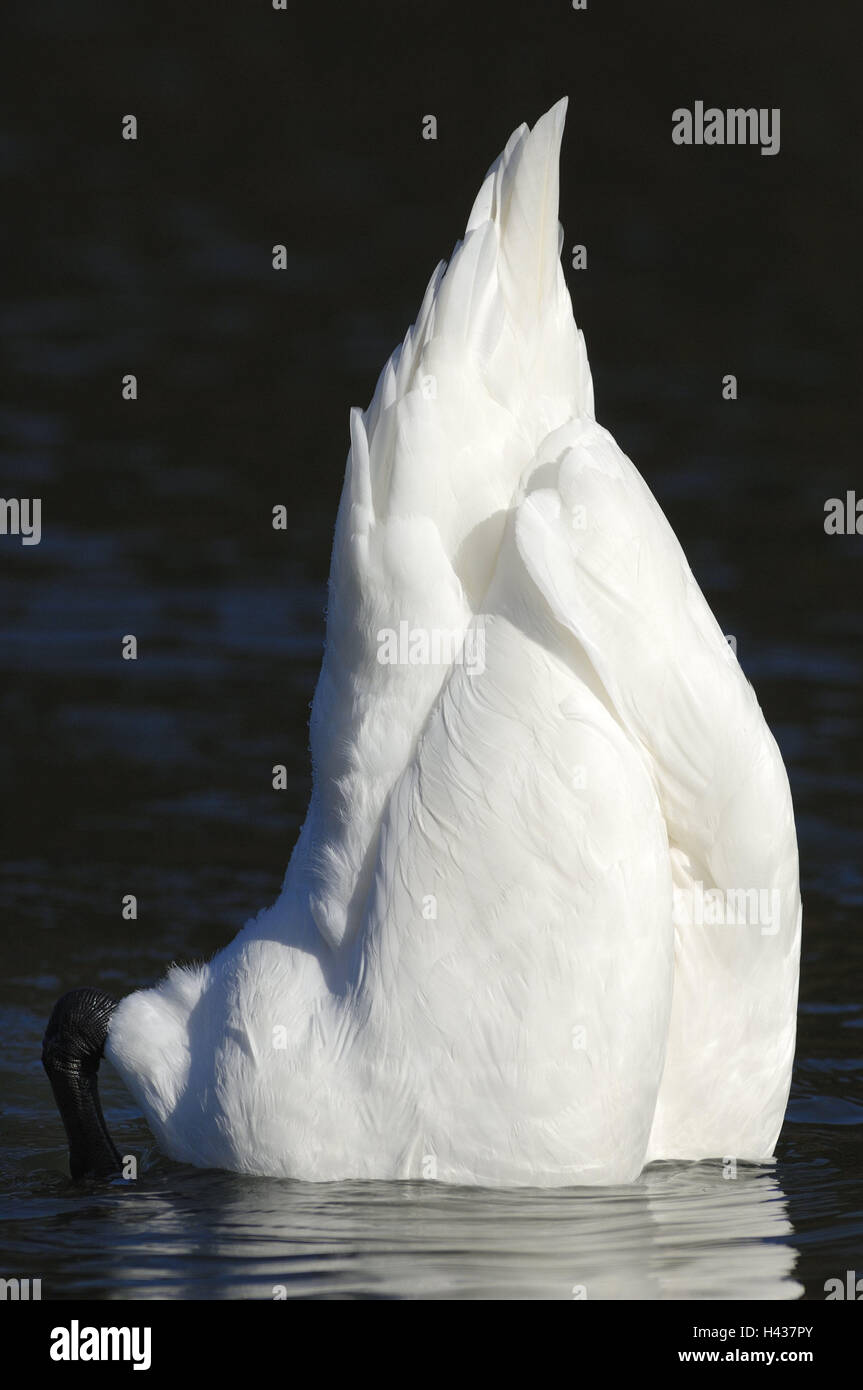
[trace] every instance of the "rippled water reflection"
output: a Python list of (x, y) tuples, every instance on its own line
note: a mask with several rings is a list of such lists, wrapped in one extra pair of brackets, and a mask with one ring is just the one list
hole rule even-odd
[(740, 1171), (736, 1181), (724, 1180), (720, 1165), (656, 1165), (631, 1188), (496, 1191), (450, 1188), (433, 1184), (339, 1184), (322, 1186), (152, 1168), (136, 1190), (112, 1188), (74, 1202), (74, 1214), (54, 1181), (20, 1192), (21, 1214), (38, 1221), (38, 1233), (25, 1232), (28, 1264), (51, 1269), (43, 1281), (43, 1297), (68, 1297), (70, 1284), (83, 1296), (220, 1298), (339, 1297), (606, 1299), (794, 1299), (801, 1294), (786, 1200), (774, 1175), (758, 1169)]

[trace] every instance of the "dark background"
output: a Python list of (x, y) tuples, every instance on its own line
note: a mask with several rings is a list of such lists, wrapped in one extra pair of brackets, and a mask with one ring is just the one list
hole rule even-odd
[[(799, 1060), (778, 1170), (799, 1244), (798, 1277), (817, 1298), (823, 1279), (860, 1264), (861, 987), (859, 821), (861, 778), (861, 538), (824, 535), (824, 501), (863, 485), (859, 446), (860, 308), (859, 49), (851, 4), (649, 3), (441, 4), (294, 5), (275, 13), (268, 2), (166, 6), (81, 2), (6, 4), (0, 169), (3, 175), (0, 427), (0, 496), (41, 496), (44, 538), (37, 548), (0, 536), (0, 780), (4, 803), (2, 928), (5, 1178), (37, 1200), (47, 1158), (63, 1148), (38, 1064), (38, 1039), (56, 993), (85, 981), (123, 992), (157, 978), (169, 961), (211, 954), (276, 893), (308, 798), (307, 715), (320, 657), (330, 540), (348, 443), (348, 406), (369, 402), (380, 367), (415, 315), (429, 274), (460, 235), (482, 175), (516, 125), (570, 95), (561, 171), (564, 267), (592, 361), (598, 416), (635, 460), (679, 534), (693, 569), (755, 687), (788, 764), (798, 817), (806, 928)], [(671, 110), (705, 104), (781, 108), (781, 153), (771, 158), (750, 147), (679, 148), (671, 142)], [(139, 661), (120, 660), (122, 634), (138, 635)], [(587, 244), (588, 270), (569, 269), (572, 243)], [(271, 790), (272, 764), (288, 765), (288, 791)], [(138, 895), (139, 921), (121, 920), (123, 894)], [(121, 400), (121, 377), (138, 375), (139, 401)], [(139, 117), (137, 143), (120, 139), (124, 114)], [(270, 527), (276, 502), (289, 507), (288, 532)], [(739, 400), (722, 401), (721, 378), (738, 376)], [(420, 139), (424, 114), (437, 115), (438, 141)], [(288, 270), (272, 271), (273, 244), (288, 246)]]

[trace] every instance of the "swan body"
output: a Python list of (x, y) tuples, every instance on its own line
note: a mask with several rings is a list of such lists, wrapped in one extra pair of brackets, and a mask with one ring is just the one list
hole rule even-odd
[[(669, 524), (637, 470), (594, 418), (592, 378), (559, 263), (558, 162), (566, 102), (560, 102), (532, 128), (519, 127), (486, 177), (451, 262), (434, 272), (416, 322), (383, 370), (370, 408), (351, 412), (351, 446), (334, 538), (325, 655), (311, 715), (314, 794), (278, 900), (206, 966), (172, 969), (162, 984), (124, 998), (111, 1019), (105, 1052), (138, 1100), (164, 1152), (190, 1164), (310, 1180), (432, 1178), (455, 1183), (551, 1185), (632, 1181), (651, 1159), (770, 1159), (787, 1102), (794, 1042), (801, 916), (794, 820), (784, 765), (752, 691), (701, 593)], [(457, 660), (382, 661), (382, 640), (408, 629), (454, 636)], [(770, 921), (704, 921), (685, 904), (751, 890), (769, 894)]]

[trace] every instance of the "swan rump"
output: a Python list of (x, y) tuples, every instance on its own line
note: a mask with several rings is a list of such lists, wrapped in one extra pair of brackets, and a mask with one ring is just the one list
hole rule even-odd
[(160, 986), (126, 997), (111, 1020), (106, 1052), (137, 1098), (164, 1151), (192, 1164), (314, 1180), (423, 1177), (462, 1183), (550, 1185), (631, 1181), (652, 1158), (769, 1160), (784, 1116), (793, 1055), (801, 914), (794, 823), (785, 768), (753, 694), (697, 585), (671, 528), (638, 471), (595, 420), (590, 370), (559, 262), (558, 165), (566, 102), (559, 102), (530, 129), (519, 127), (487, 174), (450, 263), (434, 271), (415, 323), (384, 368), (368, 411), (351, 413), (351, 445), (333, 545), (325, 654), (311, 714), (314, 794), (278, 900), (205, 967), (172, 970)]

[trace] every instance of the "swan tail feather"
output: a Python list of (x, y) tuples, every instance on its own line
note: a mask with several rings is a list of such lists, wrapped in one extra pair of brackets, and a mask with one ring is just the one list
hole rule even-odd
[[(521, 479), (543, 437), (573, 417), (592, 412), (592, 389), (583, 338), (576, 327), (559, 259), (558, 166), (566, 103), (562, 100), (530, 129), (519, 126), (486, 176), (470, 213), (464, 238), (431, 277), (416, 321), (384, 367), (368, 410), (352, 414), (348, 471), (336, 528), (330, 579), (326, 653), (312, 711), (311, 736), (315, 784), (310, 814), (314, 859), (303, 863), (312, 879), (312, 912), (326, 940), (335, 947), (357, 931), (362, 920), (369, 868), (386, 798), (413, 754), (419, 734), (449, 675), (449, 666), (407, 657), (398, 633), (463, 635), (492, 581), (507, 514)], [(384, 659), (387, 643), (399, 648), (394, 661)]]

